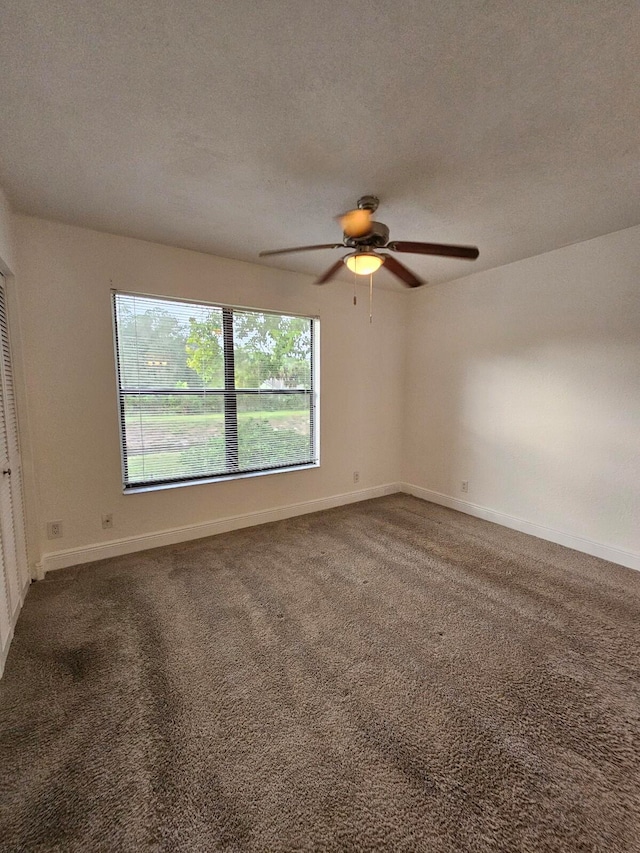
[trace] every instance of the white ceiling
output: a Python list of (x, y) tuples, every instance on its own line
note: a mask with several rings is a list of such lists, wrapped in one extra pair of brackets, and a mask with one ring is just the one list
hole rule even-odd
[[(340, 241), (340, 230), (333, 217), (368, 192), (381, 196), (377, 218), (390, 226), (392, 239), (472, 243), (481, 249), (476, 263), (406, 255), (401, 260), (431, 282), (444, 281), (640, 223), (638, 184), (640, 157), (640, 4), (635, 0), (340, 0), (100, 0), (3, 0), (0, 43), (0, 181), (17, 211), (254, 262), (260, 249)], [(272, 258), (270, 265), (318, 274), (341, 256), (338, 250)]]

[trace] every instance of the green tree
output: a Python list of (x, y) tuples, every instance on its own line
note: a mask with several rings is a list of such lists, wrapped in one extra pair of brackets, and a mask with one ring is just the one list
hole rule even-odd
[(154, 387), (177, 388), (190, 384), (196, 377), (187, 362), (186, 345), (187, 329), (173, 314), (163, 308), (154, 306), (135, 314), (127, 306), (119, 306), (118, 329), (120, 349), (124, 356), (121, 362), (124, 383), (140, 387)]
[(203, 319), (189, 318), (189, 330), (185, 346), (188, 366), (197, 374), (205, 385), (209, 387), (224, 387), (224, 366), (223, 345), (222, 314), (219, 309), (214, 309)]
[(292, 388), (309, 385), (310, 380), (310, 321), (303, 318), (241, 312), (234, 315), (236, 387), (257, 388), (266, 383), (271, 386), (280, 382), (283, 388)]
[[(278, 383), (285, 388), (309, 387), (310, 379), (310, 321), (299, 318), (239, 311), (234, 313), (234, 355), (236, 388), (278, 387)], [(224, 387), (224, 366), (222, 316), (220, 310), (212, 310), (206, 318), (189, 318), (190, 327), (186, 343), (187, 363), (198, 375), (207, 386), (214, 387)]]

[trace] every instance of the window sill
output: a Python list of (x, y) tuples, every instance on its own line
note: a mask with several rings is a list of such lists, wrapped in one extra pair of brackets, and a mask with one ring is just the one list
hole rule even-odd
[(319, 462), (313, 462), (281, 468), (219, 476), (208, 478), (179, 482), (137, 486), (132, 486), (123, 490), (124, 495), (136, 494), (160, 491), (179, 488), (197, 486), (242, 479), (247, 479), (283, 473), (288, 473), (317, 468), (321, 467)]

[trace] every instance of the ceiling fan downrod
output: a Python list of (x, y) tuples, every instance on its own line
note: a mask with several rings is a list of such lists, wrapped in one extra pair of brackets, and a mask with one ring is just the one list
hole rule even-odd
[(367, 210), (373, 213), (376, 211), (379, 205), (379, 198), (373, 195), (364, 195), (358, 199), (357, 208), (363, 210)]

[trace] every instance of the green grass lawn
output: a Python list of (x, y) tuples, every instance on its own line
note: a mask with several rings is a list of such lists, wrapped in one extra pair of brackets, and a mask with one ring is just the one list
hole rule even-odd
[(139, 479), (144, 475), (144, 479), (151, 479), (157, 476), (164, 475), (168, 469), (172, 469), (179, 473), (181, 468), (181, 461), (182, 451), (165, 451), (156, 453), (148, 453), (137, 455), (131, 455), (128, 459), (128, 471), (130, 480), (135, 480)]
[[(222, 473), (226, 466), (224, 438), (224, 417), (223, 413), (171, 414), (152, 414), (148, 413), (127, 413), (127, 426), (133, 435), (138, 434), (141, 443), (137, 452), (131, 445), (128, 457), (128, 475), (131, 482)], [(239, 460), (241, 467), (263, 467), (265, 449), (273, 464), (301, 461), (309, 458), (309, 410), (281, 410), (273, 412), (238, 412)], [(296, 421), (303, 427), (303, 433), (291, 428)]]
[[(203, 425), (224, 420), (224, 413), (197, 413), (193, 414), (173, 413), (154, 414), (147, 412), (138, 412), (128, 411), (126, 415), (126, 421), (151, 425), (158, 425), (164, 423), (187, 423), (191, 425)], [(309, 417), (309, 409), (290, 410), (238, 412), (238, 420), (245, 420), (253, 418), (272, 421), (286, 418)]]

